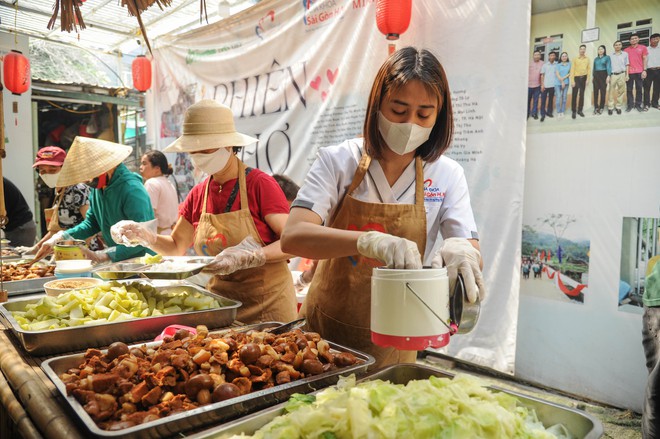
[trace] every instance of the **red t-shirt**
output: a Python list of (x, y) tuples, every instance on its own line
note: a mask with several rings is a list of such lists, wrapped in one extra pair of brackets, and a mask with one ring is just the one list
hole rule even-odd
[[(271, 214), (289, 214), (289, 206), (284, 194), (277, 182), (269, 175), (257, 169), (252, 169), (246, 177), (247, 192), (249, 209), (259, 234), (266, 245), (278, 240), (279, 238), (265, 221), (265, 216)], [(179, 207), (179, 213), (196, 228), (202, 212), (203, 198), (208, 178), (194, 187)], [(221, 188), (215, 180), (211, 180), (206, 208), (207, 213), (217, 214), (224, 213), (231, 193), (237, 182), (237, 178), (226, 182)], [(232, 205), (230, 211), (240, 210), (240, 190)]]

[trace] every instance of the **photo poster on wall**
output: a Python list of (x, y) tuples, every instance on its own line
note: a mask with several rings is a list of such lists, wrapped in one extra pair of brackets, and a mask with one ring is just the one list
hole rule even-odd
[(621, 235), (621, 264), (618, 303), (620, 311), (629, 312), (640, 314), (644, 305), (643, 301), (644, 293), (647, 288), (647, 280), (654, 270), (656, 264), (660, 257), (660, 217), (624, 217)]
[[(239, 159), (270, 174), (281, 173), (301, 185), (319, 149), (362, 134), (367, 99), (375, 74), (388, 55), (388, 42), (376, 25), (376, 1), (361, 0), (321, 0), (306, 2), (264, 0), (250, 9), (215, 24), (182, 35), (160, 37), (155, 43), (155, 112), (160, 118), (159, 148), (163, 148), (180, 134), (185, 108), (201, 99), (214, 99), (232, 108), (238, 130), (259, 139), (259, 143), (241, 149)], [(468, 334), (454, 336), (445, 353), (507, 372), (514, 372), (518, 291), (518, 269), (523, 181), (525, 113), (524, 106), (527, 46), (531, 1), (511, 3), (492, 0), (480, 2), (417, 0), (412, 5), (411, 25), (394, 44), (430, 49), (439, 58), (446, 71), (451, 89), (455, 120), (455, 137), (447, 155), (463, 166), (478, 227), (488, 289), (477, 328)], [(194, 184), (184, 157), (177, 162), (180, 177)], [(507, 62), (502, 64), (502, 48), (506, 48)], [(434, 200), (445, 195), (432, 193)]]
[(588, 274), (590, 249), (587, 231), (583, 229), (584, 221), (579, 221), (575, 216), (553, 213), (545, 213), (540, 216), (531, 224), (523, 224), (521, 252), (521, 273), (522, 277), (520, 291), (521, 295), (525, 295), (570, 303), (582, 304), (588, 291)]
[[(599, 39), (586, 44), (584, 56), (588, 57), (590, 70), (580, 91), (569, 82), (564, 106), (560, 86), (552, 97), (548, 87), (545, 98), (545, 118), (541, 122), (542, 96), (538, 98), (536, 119), (533, 114), (532, 83), (528, 81), (527, 143), (523, 211), (521, 274), (526, 257), (534, 260), (534, 251), (549, 247), (552, 252), (547, 273), (536, 279), (522, 276), (516, 357), (516, 375), (548, 386), (619, 407), (641, 411), (647, 374), (642, 346), (641, 302), (646, 276), (657, 255), (657, 222), (660, 215), (660, 174), (656, 166), (660, 161), (660, 110), (644, 104), (644, 81), (639, 89), (641, 96), (641, 111), (637, 92), (638, 82), (624, 81), (623, 90), (617, 75), (612, 75), (602, 84), (594, 74), (602, 64), (593, 65), (600, 45), (607, 48), (603, 56), (613, 56), (615, 41), (620, 40), (625, 51), (630, 45), (630, 38), (634, 31), (639, 35), (639, 43), (648, 47), (651, 34), (660, 32), (660, 1), (610, 0), (569, 8), (539, 4), (532, 11), (528, 63), (532, 72), (533, 51), (541, 50), (547, 63), (549, 51), (566, 52), (571, 63), (578, 59), (583, 30), (599, 28)], [(548, 228), (549, 220), (559, 224), (560, 219), (564, 221), (566, 243)], [(581, 300), (566, 295), (583, 285)], [(556, 257), (558, 243), (564, 251), (562, 264)], [(576, 116), (571, 117), (575, 94)], [(612, 63), (610, 72), (619, 72), (616, 64)]]

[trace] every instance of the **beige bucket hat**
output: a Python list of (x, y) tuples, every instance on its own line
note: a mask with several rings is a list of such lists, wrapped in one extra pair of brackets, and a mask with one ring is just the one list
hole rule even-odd
[(129, 146), (103, 140), (77, 136), (74, 140), (69, 150), (65, 159), (57, 181), (57, 187), (65, 187), (91, 180), (100, 175), (112, 169), (121, 163), (130, 155), (133, 149)]
[(230, 108), (213, 100), (203, 100), (190, 106), (185, 112), (183, 127), (183, 135), (163, 150), (163, 152), (193, 152), (208, 149), (238, 146), (247, 146), (259, 140), (236, 131), (233, 114)]

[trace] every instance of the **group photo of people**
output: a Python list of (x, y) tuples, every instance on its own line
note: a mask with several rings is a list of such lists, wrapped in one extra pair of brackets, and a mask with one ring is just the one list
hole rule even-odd
[[(554, 50), (563, 44), (554, 42), (548, 45), (534, 48), (528, 72), (527, 119), (544, 123), (549, 119), (559, 120), (564, 119), (577, 120), (602, 116), (620, 116), (626, 113), (640, 113), (657, 112), (660, 108), (658, 101), (660, 94), (660, 33), (654, 33), (649, 36), (634, 31), (627, 34), (625, 39), (617, 39), (611, 44), (587, 43), (593, 47), (594, 56), (589, 56), (587, 44), (581, 44), (574, 50)], [(648, 45), (642, 43), (642, 36), (644, 40)]]

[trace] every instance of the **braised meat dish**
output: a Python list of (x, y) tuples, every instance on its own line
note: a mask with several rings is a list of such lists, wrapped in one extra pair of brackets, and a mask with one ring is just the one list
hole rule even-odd
[(210, 335), (206, 326), (198, 326), (196, 336), (181, 328), (174, 336), (164, 338), (162, 344), (152, 349), (145, 345), (131, 348), (122, 342), (113, 343), (105, 353), (95, 349), (87, 349), (83, 363), (60, 376), (66, 387), (67, 394), (74, 397), (99, 427), (106, 430), (120, 430), (204, 405), (218, 402), (325, 372), (349, 366), (361, 361), (351, 353), (331, 351), (329, 344), (316, 333), (302, 331), (298, 329), (278, 335), (260, 331), (237, 332), (231, 331)]

